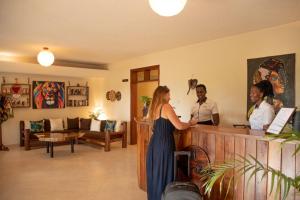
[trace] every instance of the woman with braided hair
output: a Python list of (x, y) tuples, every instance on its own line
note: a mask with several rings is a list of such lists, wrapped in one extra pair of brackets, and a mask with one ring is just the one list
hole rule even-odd
[(264, 80), (260, 82), (255, 84), (251, 87), (250, 94), (250, 98), (251, 100), (254, 104), (252, 108), (252, 112), (250, 113), (249, 114), (249, 121), (251, 128), (251, 129), (262, 130), (266, 130), (267, 128), (273, 120), (275, 116), (275, 113), (273, 105), (273, 96), (274, 98), (273, 88), (272, 84), (268, 81)]

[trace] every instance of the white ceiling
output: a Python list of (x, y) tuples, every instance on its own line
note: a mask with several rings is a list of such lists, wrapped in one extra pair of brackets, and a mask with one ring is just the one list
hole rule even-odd
[(88, 78), (103, 78), (108, 76), (109, 72), (108, 70), (89, 69), (83, 68), (64, 67), (58, 66), (52, 66), (47, 68), (39, 66), (38, 64), (24, 63), (1, 62), (0, 63), (0, 76), (2, 77), (1, 73), (8, 74), (6, 73), (21, 74), (32, 74), (48, 76), (58, 76), (67, 77)]
[(156, 15), (150, 8), (147, 0), (28, 0), (24, 1), (16, 0), (0, 0), (0, 52), (9, 52), (24, 55), (34, 56), (44, 46), (48, 46), (58, 58), (96, 62), (113, 62), (153, 52), (227, 36), (274, 26), (300, 20), (300, 0), (189, 0), (183, 12), (177, 16), (168, 18)]

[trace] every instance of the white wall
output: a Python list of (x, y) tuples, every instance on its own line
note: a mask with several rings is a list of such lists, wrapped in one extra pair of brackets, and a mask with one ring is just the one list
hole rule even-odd
[[(245, 123), (247, 88), (247, 59), (259, 57), (292, 53), (296, 53), (296, 102), (296, 106), (300, 107), (300, 63), (297, 62), (300, 58), (300, 21), (290, 24), (220, 39), (155, 53), (111, 64), (109, 67), (110, 71), (99, 74), (94, 73), (94, 71), (74, 72), (74, 76), (79, 76), (81, 73), (83, 76), (98, 77), (104, 74), (105, 78), (70, 78), (73, 74), (71, 70), (65, 72), (66, 76), (14, 74), (0, 73), (1, 78), (4, 75), (13, 81), (18, 76), (20, 82), (27, 82), (27, 76), (32, 80), (49, 80), (62, 81), (74, 83), (82, 83), (89, 82), (90, 90), (90, 106), (83, 108), (73, 108), (38, 110), (34, 110), (30, 108), (24, 109), (14, 109), (15, 117), (11, 119), (3, 124), (3, 134), (4, 144), (15, 144), (19, 143), (19, 121), (26, 119), (36, 119), (62, 117), (86, 117), (96, 107), (101, 106), (108, 118), (124, 120), (130, 121), (130, 82), (121, 82), (125, 78), (130, 78), (130, 69), (160, 64), (160, 81), (161, 85), (167, 85), (171, 90), (171, 102), (176, 109), (177, 114), (182, 116), (182, 120), (188, 120), (190, 113), (190, 108), (196, 98), (193, 90), (188, 97), (186, 94), (188, 88), (187, 80), (191, 78), (196, 78), (202, 83), (206, 84), (208, 88), (208, 97), (216, 101), (218, 104), (221, 115), (221, 125), (225, 126), (229, 126), (233, 123)], [(105, 92), (112, 89), (116, 91), (121, 91), (122, 95), (122, 101), (109, 102), (105, 98)], [(4, 63), (0, 63), (0, 71), (9, 71), (6, 66), (11, 66)], [(55, 69), (53, 69), (51, 74), (55, 74)]]
[(30, 83), (31, 85), (33, 80), (58, 81), (64, 82), (67, 87), (69, 80), (71, 85), (79, 84), (84, 85), (87, 81), (90, 91), (90, 99), (88, 107), (80, 107), (74, 108), (66, 107), (63, 109), (42, 109), (22, 108), (14, 108), (14, 117), (10, 119), (2, 124), (3, 136), (3, 142), (5, 145), (14, 144), (19, 144), (19, 124), (20, 120), (40, 120), (46, 118), (64, 118), (66, 126), (66, 118), (84, 117), (88, 117), (89, 113), (93, 110), (95, 106), (102, 106), (104, 97), (103, 93), (104, 81), (102, 78), (98, 78), (86, 79), (66, 77), (56, 76), (34, 75), (23, 74), (7, 73), (0, 73), (1, 80), (4, 75), (7, 83), (15, 83), (15, 78), (18, 78), (18, 83), (27, 83), (27, 79), (30, 78)]
[(113, 103), (106, 102), (107, 115), (128, 120), (130, 119), (130, 82), (124, 83), (120, 81), (125, 78), (130, 78), (130, 69), (160, 64), (160, 81), (161, 85), (167, 85), (171, 91), (171, 103), (176, 107), (175, 111), (184, 118), (182, 120), (189, 120), (190, 108), (196, 98), (193, 90), (188, 97), (186, 94), (188, 87), (187, 81), (191, 78), (196, 78), (202, 83), (206, 84), (208, 89), (208, 97), (216, 101), (219, 107), (221, 115), (221, 125), (226, 126), (230, 126), (234, 123), (246, 123), (246, 117), (247, 77), (247, 59), (268, 56), (292, 53), (296, 53), (296, 105), (300, 108), (300, 61), (300, 21), (290, 24), (247, 33), (215, 40), (151, 54), (111, 64), (110, 66), (111, 74), (107, 80), (107, 89), (114, 89), (122, 91), (123, 96), (122, 101)]

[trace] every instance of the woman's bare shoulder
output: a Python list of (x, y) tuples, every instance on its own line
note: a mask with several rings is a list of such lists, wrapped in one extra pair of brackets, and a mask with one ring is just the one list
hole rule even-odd
[(168, 119), (169, 117), (172, 113), (172, 109), (173, 109), (171, 105), (168, 103), (167, 103), (163, 105), (162, 110), (161, 116)]
[(172, 111), (173, 107), (168, 103), (167, 102), (164, 106), (164, 107), (166, 110), (170, 110), (171, 109)]
[(172, 113), (173, 111), (173, 107), (168, 103), (164, 105), (164, 111), (167, 113)]

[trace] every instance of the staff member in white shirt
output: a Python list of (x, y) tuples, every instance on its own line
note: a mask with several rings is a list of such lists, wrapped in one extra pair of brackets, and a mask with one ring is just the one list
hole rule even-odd
[(207, 93), (206, 86), (202, 84), (200, 84), (196, 86), (196, 92), (198, 99), (197, 101), (192, 108), (191, 113), (191, 118), (197, 120), (199, 125), (200, 124), (213, 125), (217, 126), (219, 123), (219, 113), (218, 111), (217, 104), (213, 101), (207, 98), (206, 95)]
[(249, 120), (249, 124), (250, 122), (251, 129), (260, 130), (266, 130), (273, 120), (275, 116), (275, 114), (274, 107), (264, 99), (275, 97), (274, 96), (272, 84), (269, 81), (265, 80), (262, 81), (252, 86), (250, 92), (250, 98), (252, 102), (253, 102), (255, 107), (250, 115)]

